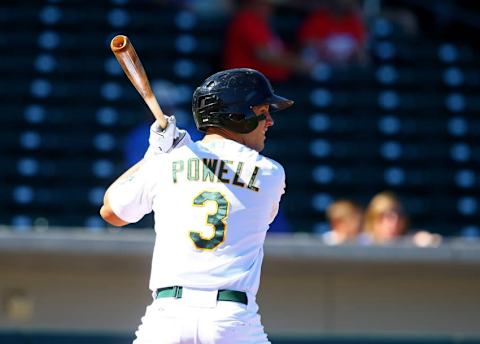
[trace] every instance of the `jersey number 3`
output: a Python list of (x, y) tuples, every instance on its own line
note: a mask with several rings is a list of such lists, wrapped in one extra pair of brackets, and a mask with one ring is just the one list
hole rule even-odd
[(200, 249), (214, 250), (225, 240), (226, 230), (226, 220), (228, 216), (229, 208), (229, 203), (225, 197), (219, 192), (214, 192), (204, 191), (194, 198), (193, 205), (198, 206), (205, 206), (208, 201), (216, 202), (217, 208), (215, 212), (207, 215), (207, 224), (213, 228), (215, 233), (210, 237), (204, 237), (200, 232), (194, 231), (190, 231), (190, 237), (193, 241), (196, 247)]

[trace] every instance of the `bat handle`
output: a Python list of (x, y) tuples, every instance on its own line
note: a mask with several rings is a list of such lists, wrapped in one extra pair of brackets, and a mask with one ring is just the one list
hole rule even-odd
[(167, 120), (156, 99), (153, 95), (147, 96), (146, 96), (144, 100), (149, 108), (153, 114), (159, 125), (164, 129), (167, 127)]

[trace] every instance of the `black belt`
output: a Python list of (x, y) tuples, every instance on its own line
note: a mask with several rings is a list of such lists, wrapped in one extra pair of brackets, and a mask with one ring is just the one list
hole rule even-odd
[[(247, 294), (244, 292), (232, 290), (218, 290), (217, 301), (229, 301), (241, 303), (247, 305), (248, 301)], [(174, 286), (172, 287), (160, 288), (156, 290), (155, 295), (155, 299), (161, 298), (165, 298), (169, 297), (180, 298), (182, 297), (182, 286)]]

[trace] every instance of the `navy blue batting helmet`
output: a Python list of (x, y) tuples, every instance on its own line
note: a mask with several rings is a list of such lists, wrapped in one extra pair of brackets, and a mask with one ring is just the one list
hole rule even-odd
[(269, 81), (263, 74), (253, 69), (245, 68), (237, 68), (219, 72), (207, 78), (194, 92), (192, 102), (192, 110), (195, 122), (198, 129), (205, 132), (208, 127), (215, 127), (224, 128), (239, 133), (248, 133), (254, 130), (260, 121), (265, 119), (264, 115), (256, 116), (252, 109), (256, 105), (270, 104), (270, 112), (283, 110), (291, 106), (293, 101), (275, 94)]

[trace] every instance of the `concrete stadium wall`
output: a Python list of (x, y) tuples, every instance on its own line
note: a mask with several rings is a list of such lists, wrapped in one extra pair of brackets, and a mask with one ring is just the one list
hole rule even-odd
[[(480, 246), (450, 243), (437, 248), (393, 247), (326, 247), (311, 238), (269, 237), (266, 243), (262, 282), (258, 298), (263, 322), (268, 333), (272, 336), (357, 334), (450, 336), (455, 335), (480, 337)], [(0, 232), (0, 330), (34, 330), (134, 332), (151, 297), (147, 288), (153, 237), (151, 232), (118, 232), (102, 234), (73, 231), (16, 234), (5, 230)]]

